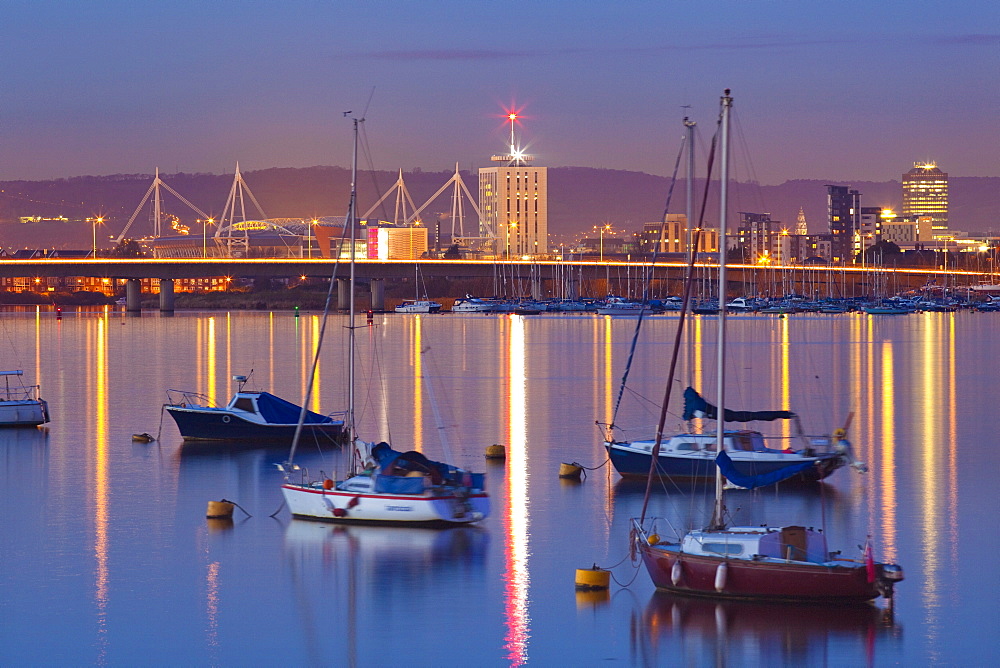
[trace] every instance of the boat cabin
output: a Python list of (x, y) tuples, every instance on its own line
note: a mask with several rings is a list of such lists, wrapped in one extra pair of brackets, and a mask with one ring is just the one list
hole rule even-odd
[[(712, 453), (716, 452), (717, 438), (715, 434), (680, 434), (671, 437), (663, 446), (664, 450), (675, 452), (707, 452)], [(748, 430), (727, 431), (724, 442), (727, 451), (765, 452), (770, 450), (765, 444), (763, 435), (759, 432)]]
[(723, 556), (740, 559), (755, 559), (768, 558), (816, 563), (824, 563), (829, 560), (825, 535), (819, 531), (799, 526), (788, 526), (779, 528), (755, 527), (734, 527), (719, 531), (706, 530), (690, 532), (682, 539), (681, 551), (692, 555)]

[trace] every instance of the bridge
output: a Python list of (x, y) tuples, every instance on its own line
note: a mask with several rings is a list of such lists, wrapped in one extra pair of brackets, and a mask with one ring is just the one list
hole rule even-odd
[[(616, 284), (629, 286), (639, 293), (651, 272), (658, 285), (655, 294), (679, 294), (685, 269), (684, 263), (676, 262), (569, 260), (382, 260), (358, 259), (355, 263), (355, 279), (371, 284), (373, 308), (384, 306), (384, 280), (411, 278), (418, 272), (423, 276), (455, 279), (476, 278), (496, 278), (512, 281), (528, 281), (535, 299), (544, 296), (545, 281), (561, 286), (558, 293), (570, 297), (579, 296), (579, 286), (586, 281), (602, 281), (605, 294)], [(0, 278), (29, 277), (86, 277), (126, 279), (126, 310), (138, 311), (141, 279), (158, 279), (160, 283), (160, 308), (164, 311), (174, 310), (174, 280), (223, 276), (229, 278), (287, 278), (296, 277), (329, 278), (336, 271), (342, 303), (347, 298), (348, 261), (319, 258), (209, 258), (97, 259), (0, 260)], [(747, 265), (729, 264), (729, 291), (740, 284), (739, 294), (754, 294), (762, 291), (755, 286), (784, 286), (785, 291), (806, 294), (821, 292), (833, 296), (839, 291), (843, 296), (862, 285), (865, 294), (876, 288), (890, 288), (894, 291), (918, 288), (933, 277), (950, 285), (973, 285), (989, 281), (989, 273), (933, 268), (905, 268)], [(696, 272), (706, 284), (712, 281), (717, 262), (698, 262)]]

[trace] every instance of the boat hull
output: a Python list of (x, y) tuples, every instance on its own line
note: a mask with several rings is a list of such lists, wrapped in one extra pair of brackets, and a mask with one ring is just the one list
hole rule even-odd
[[(657, 589), (681, 594), (724, 598), (775, 601), (846, 603), (873, 600), (881, 594), (875, 581), (870, 582), (866, 564), (853, 561), (834, 562), (819, 564), (764, 558), (757, 560), (702, 556), (682, 553), (678, 545), (649, 545), (638, 539), (637, 545), (648, 572)], [(719, 589), (719, 566), (725, 563), (724, 585)], [(678, 571), (673, 568), (679, 560), (680, 564)]]
[(328, 490), (318, 485), (284, 484), (281, 490), (292, 516), (302, 519), (349, 524), (370, 524), (439, 527), (476, 523), (490, 514), (490, 504), (488, 495), (482, 492), (465, 495), (431, 490), (419, 495), (360, 492), (332, 489)]
[[(843, 465), (843, 459), (837, 454), (822, 455), (812, 458), (794, 457), (776, 458), (769, 461), (764, 459), (747, 460), (738, 458), (737, 453), (729, 453), (737, 471), (743, 475), (752, 476), (772, 473), (805, 461), (814, 461), (815, 465), (785, 481), (815, 482), (826, 478)], [(714, 453), (704, 456), (691, 455), (687, 456), (675, 456), (661, 452), (657, 458), (656, 474), (660, 477), (706, 479), (714, 477), (716, 468)], [(612, 463), (618, 473), (625, 478), (646, 478), (649, 474), (652, 455), (648, 452), (629, 449), (623, 444), (605, 444)]]
[(0, 401), (0, 427), (29, 427), (38, 426), (49, 422), (47, 403), (43, 400), (35, 400), (27, 399), (23, 400)]
[[(174, 406), (165, 406), (166, 410), (174, 420), (182, 437), (186, 441), (266, 442), (276, 444), (291, 444), (297, 424), (269, 424), (248, 420), (237, 413), (218, 409), (203, 409)], [(317, 438), (326, 441), (333, 440), (339, 442), (343, 433), (343, 424), (339, 421), (332, 421), (328, 423), (307, 423), (303, 424), (300, 438), (308, 439)]]

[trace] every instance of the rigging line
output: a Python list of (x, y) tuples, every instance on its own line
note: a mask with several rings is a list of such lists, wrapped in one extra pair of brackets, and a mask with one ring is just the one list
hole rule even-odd
[(660, 221), (665, 224), (677, 179), (679, 168), (684, 151), (686, 142), (686, 136), (682, 136), (680, 147), (677, 154), (671, 181), (664, 207), (663, 214)]
[(739, 112), (733, 114), (733, 119), (736, 126), (736, 137), (748, 171), (747, 177), (751, 185), (755, 190), (760, 207), (761, 213), (767, 210), (759, 180), (752, 158), (746, 133), (744, 131)]
[[(326, 328), (334, 289), (340, 264), (340, 257), (344, 239), (348, 232), (348, 225), (354, 226), (353, 217), (349, 214), (343, 228), (336, 258), (330, 280), (321, 320), (321, 326), (308, 380), (306, 394), (303, 400), (297, 425), (294, 434), (287, 462), (290, 468), (294, 460), (294, 456), (298, 446), (305, 418), (312, 395)], [(353, 425), (348, 426), (345, 420), (345, 426), (353, 432)], [(353, 327), (354, 323), (350, 322), (347, 327)], [(355, 286), (351, 285), (349, 289), (353, 290)], [(355, 249), (351, 249), (352, 254)]]
[[(629, 353), (619, 389), (618, 395), (612, 415), (611, 422), (608, 426), (608, 442), (612, 442), (613, 436), (612, 431), (614, 427), (629, 374), (632, 365), (645, 310), (641, 309), (638, 316), (630, 347)], [(681, 145), (678, 151), (661, 221), (661, 234), (666, 225), (666, 221), (682, 157), (684, 153), (686, 138), (682, 137)], [(653, 269), (655, 265), (659, 248), (658, 242), (654, 249), (647, 276), (643, 282), (643, 302), (652, 289), (653, 275)]]
[[(673, 347), (664, 396), (654, 444), (651, 453), (650, 466), (640, 519), (640, 525), (644, 522), (654, 475), (657, 469), (658, 460), (669, 403), (683, 331), (684, 322), (689, 306), (696, 253), (691, 252), (688, 264), (681, 309)], [(712, 148), (707, 163), (707, 174), (698, 224), (692, 243), (694, 249), (699, 247), (702, 226), (714, 162), (717, 132), (712, 141)], [(724, 264), (724, 249), (720, 246), (726, 235), (720, 233), (720, 245), (719, 254), (720, 262)], [(725, 308), (724, 300), (720, 294), (720, 318), (724, 315), (721, 309)], [(721, 129), (722, 118), (720, 117), (719, 125)]]

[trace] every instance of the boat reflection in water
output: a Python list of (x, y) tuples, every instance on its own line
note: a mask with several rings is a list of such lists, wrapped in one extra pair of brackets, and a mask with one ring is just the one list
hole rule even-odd
[[(359, 558), (359, 563), (371, 567), (374, 572), (390, 568), (397, 572), (411, 572), (415, 575), (428, 573), (445, 565), (449, 573), (454, 572), (456, 565), (480, 566), (484, 563), (490, 535), (481, 529), (465, 526), (443, 529), (424, 528), (344, 525), (293, 519), (286, 528), (285, 543), (287, 548), (299, 557), (319, 556), (325, 561), (350, 554)], [(436, 586), (431, 582), (420, 583), (412, 579), (407, 585), (418, 589), (424, 586)], [(385, 580), (379, 579), (379, 589), (385, 589)]]
[(655, 665), (662, 659), (661, 653), (669, 652), (673, 662), (683, 665), (866, 665), (875, 664), (876, 653), (901, 639), (901, 629), (895, 623), (890, 610), (868, 603), (848, 605), (763, 603), (747, 601), (713, 600), (655, 592), (642, 614), (634, 616), (632, 633), (634, 664)]

